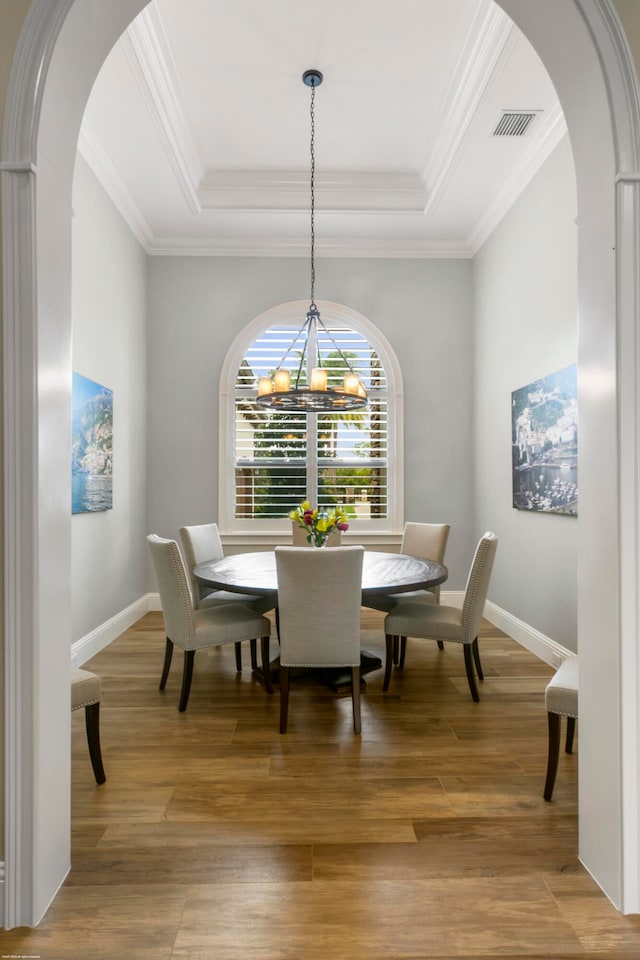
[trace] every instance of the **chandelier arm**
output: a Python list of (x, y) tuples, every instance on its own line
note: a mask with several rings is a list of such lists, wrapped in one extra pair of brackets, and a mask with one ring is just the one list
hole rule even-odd
[[(278, 366), (280, 369), (300, 339), (307, 327), (308, 327), (311, 320), (307, 319), (300, 328), (290, 345), (281, 359)], [(306, 348), (306, 338), (305, 340), (305, 350)]]
[[(305, 339), (303, 348), (302, 353), (300, 357), (300, 361), (298, 365), (297, 373), (295, 383), (295, 389), (298, 389), (299, 385), (300, 378), (303, 367), (309, 341), (309, 331), (307, 331), (307, 335)], [(310, 319), (305, 324), (306, 328), (310, 326)]]
[[(318, 313), (317, 319), (327, 336), (346, 365), (350, 372), (354, 373), (356, 372), (351, 364), (343, 352), (326, 326)], [(321, 359), (320, 351), (318, 354), (320, 359)], [(321, 361), (318, 365), (322, 366)]]

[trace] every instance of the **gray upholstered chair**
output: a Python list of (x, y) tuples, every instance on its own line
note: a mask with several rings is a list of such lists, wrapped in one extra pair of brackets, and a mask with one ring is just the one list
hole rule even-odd
[(96, 782), (101, 786), (106, 780), (101, 754), (99, 716), (101, 695), (101, 678), (92, 672), (78, 668), (71, 668), (71, 710), (75, 711), (84, 707), (86, 729), (90, 758)]
[[(195, 609), (203, 609), (227, 603), (241, 603), (258, 613), (263, 614), (274, 608), (276, 603), (276, 597), (257, 596), (222, 590), (215, 590), (200, 583), (193, 574), (193, 567), (200, 562), (223, 559), (224, 553), (217, 523), (183, 526), (179, 531)], [(250, 645), (252, 670), (257, 668), (257, 659), (256, 642), (254, 638)], [(241, 649), (239, 643), (236, 648), (236, 656), (241, 669)]]
[(574, 655), (564, 660), (547, 686), (545, 692), (545, 702), (548, 718), (548, 755), (546, 779), (543, 796), (546, 801), (551, 800), (557, 772), (560, 746), (561, 724), (561, 716), (567, 717), (565, 753), (572, 754), (576, 718), (578, 718), (579, 660), (578, 656)]
[[(479, 698), (474, 671), (474, 662), (479, 677), (482, 681), (483, 677), (478, 647), (477, 637), (486, 599), (497, 546), (497, 539), (493, 533), (485, 533), (478, 543), (467, 581), (464, 600), (462, 608), (417, 602), (400, 600), (385, 619), (386, 649), (386, 660), (383, 690), (388, 690), (392, 666), (395, 637), (412, 637), (458, 643), (463, 645), (467, 678), (473, 700), (477, 702)], [(403, 666), (402, 656), (399, 666)]]
[(269, 645), (270, 621), (242, 603), (221, 604), (203, 609), (194, 609), (183, 561), (176, 541), (151, 535), (147, 538), (157, 578), (165, 625), (166, 639), (165, 656), (159, 690), (164, 690), (169, 672), (174, 644), (184, 651), (183, 681), (178, 710), (186, 710), (190, 691), (195, 653), (197, 649), (232, 643), (236, 644), (236, 668), (241, 670), (241, 662), (238, 657), (238, 645), (242, 642), (260, 637), (263, 669), (267, 689), (271, 692), (269, 665)]
[[(292, 542), (294, 546), (308, 547), (312, 545), (307, 542), (307, 535), (305, 531), (296, 521), (292, 520)], [(334, 528), (329, 535), (327, 539), (327, 547), (335, 547), (341, 545), (341, 533), (338, 529)]]
[(290, 671), (293, 668), (349, 668), (351, 672), (354, 731), (361, 732), (360, 705), (360, 626), (362, 571), (364, 548), (359, 546), (313, 549), (293, 547), (275, 547), (280, 617), (280, 664), (279, 673), (281, 702), (280, 732), (285, 733), (287, 729)]
[[(443, 563), (450, 530), (450, 524), (443, 524), (416, 522), (406, 522), (404, 527), (400, 553), (411, 556)], [(440, 603), (440, 584), (430, 590), (420, 590), (399, 594), (377, 595), (367, 598), (365, 605), (369, 608), (390, 613), (400, 601), (413, 600), (425, 603)], [(402, 637), (394, 642), (393, 657), (394, 664), (404, 664), (406, 652), (406, 637)], [(438, 641), (439, 648), (443, 649), (443, 641)]]

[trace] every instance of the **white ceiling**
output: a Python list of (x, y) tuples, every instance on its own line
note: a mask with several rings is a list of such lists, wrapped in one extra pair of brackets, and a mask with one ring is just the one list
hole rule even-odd
[[(321, 69), (325, 80), (316, 92), (316, 255), (439, 257), (472, 257), (566, 132), (555, 90), (535, 52), (505, 14), (490, 0), (323, 0), (314, 4), (289, 0), (153, 0), (119, 40), (99, 74), (87, 106), (78, 147), (149, 254), (309, 255), (309, 89), (301, 80), (305, 68)], [(522, 137), (492, 135), (504, 111), (534, 111), (535, 117)]]

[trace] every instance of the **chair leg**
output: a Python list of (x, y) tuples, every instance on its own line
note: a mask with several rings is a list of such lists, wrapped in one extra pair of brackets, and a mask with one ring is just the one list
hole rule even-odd
[(442, 640), (438, 640), (437, 643), (438, 649), (443, 650), (444, 650), (444, 643)]
[(567, 717), (567, 726), (566, 737), (565, 752), (569, 754), (572, 753), (576, 719), (575, 717)]
[(479, 695), (475, 679), (472, 648), (472, 645), (468, 643), (463, 644), (466, 673), (471, 694), (474, 702), (479, 702)]
[(89, 752), (92, 766), (95, 778), (98, 785), (102, 784), (106, 781), (106, 777), (103, 766), (101, 754), (99, 723), (99, 718), (100, 702), (85, 706), (85, 719)]
[(195, 653), (194, 649), (189, 651), (184, 651), (184, 657), (183, 676), (181, 693), (178, 708), (180, 712), (184, 712), (187, 707), (189, 697), (192, 678)]
[(240, 642), (235, 642), (234, 646), (235, 650), (236, 671), (240, 673), (242, 670), (242, 647)]
[(360, 667), (356, 666), (352, 668), (352, 692), (353, 714), (354, 731), (357, 735), (361, 733), (361, 700), (360, 677)]
[(257, 670), (257, 645), (256, 638), (251, 638), (250, 642), (251, 660), (251, 667), (253, 671)]
[(280, 734), (287, 733), (288, 710), (289, 692), (289, 668), (280, 665), (279, 670), (280, 696)]
[(472, 649), (473, 657), (478, 677), (481, 681), (484, 680), (484, 677), (480, 658), (478, 642), (477, 636), (471, 645)]
[(407, 636), (400, 636), (400, 652), (398, 664), (399, 670), (404, 668), (405, 659), (407, 644)]
[(561, 720), (559, 714), (548, 712), (548, 730), (549, 734), (548, 743), (548, 757), (546, 779), (543, 796), (546, 801), (551, 801), (558, 765), (560, 741), (560, 732)]
[(160, 692), (164, 690), (167, 682), (169, 671), (172, 660), (173, 648), (173, 643), (167, 636), (166, 641), (165, 654), (161, 677), (159, 688)]
[(273, 694), (273, 688), (271, 680), (270, 661), (270, 652), (269, 648), (270, 642), (269, 634), (265, 636), (261, 637), (261, 653), (262, 671), (266, 690), (269, 694)]
[(399, 637), (394, 635), (393, 642), (393, 664), (396, 665), (398, 664), (399, 656)]
[(393, 647), (395, 639), (393, 635), (386, 634), (386, 652), (385, 671), (383, 683), (383, 691), (387, 691), (389, 687), (391, 673), (393, 662)]

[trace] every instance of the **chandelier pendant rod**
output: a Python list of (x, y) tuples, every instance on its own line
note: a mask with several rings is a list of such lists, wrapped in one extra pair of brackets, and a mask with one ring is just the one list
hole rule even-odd
[[(367, 396), (365, 387), (337, 342), (322, 320), (315, 299), (315, 89), (324, 81), (320, 70), (312, 69), (303, 73), (303, 83), (311, 88), (309, 111), (310, 115), (310, 302), (305, 321), (295, 338), (291, 343), (274, 374), (259, 377), (257, 402), (259, 406), (286, 412), (316, 413), (321, 411), (341, 413), (366, 406)], [(319, 326), (345, 365), (344, 387), (329, 386), (328, 379), (331, 368), (323, 365), (318, 334)], [(301, 337), (304, 343), (295, 375), (295, 382), (291, 387), (290, 372), (285, 367), (287, 360)], [(299, 386), (304, 372), (308, 382), (306, 386)]]

